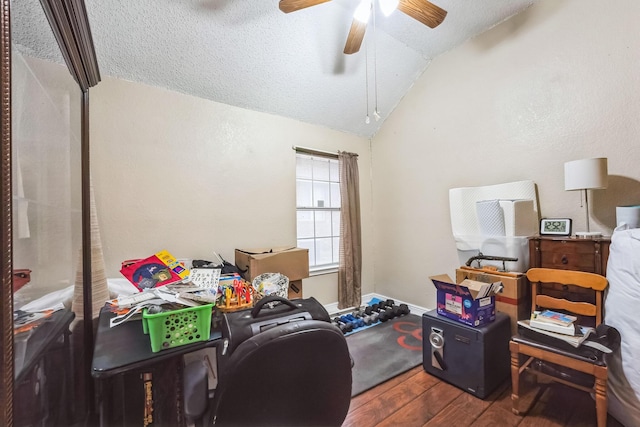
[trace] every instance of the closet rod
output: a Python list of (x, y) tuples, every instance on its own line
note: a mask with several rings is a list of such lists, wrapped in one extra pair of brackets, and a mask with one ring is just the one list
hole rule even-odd
[(298, 146), (292, 146), (292, 149), (298, 152), (306, 154), (316, 155), (327, 156), (335, 158), (338, 158), (338, 153), (334, 152), (324, 151), (306, 147)]

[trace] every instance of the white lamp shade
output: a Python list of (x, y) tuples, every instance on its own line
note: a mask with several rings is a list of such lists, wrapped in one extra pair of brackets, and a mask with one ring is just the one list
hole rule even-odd
[(606, 188), (608, 183), (608, 177), (607, 158), (592, 158), (567, 162), (564, 164), (565, 172), (565, 190), (602, 189)]

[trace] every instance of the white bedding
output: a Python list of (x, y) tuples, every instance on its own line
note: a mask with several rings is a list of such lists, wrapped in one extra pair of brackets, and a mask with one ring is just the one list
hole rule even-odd
[(609, 286), (605, 301), (605, 323), (618, 329), (621, 335), (621, 350), (608, 359), (609, 374), (608, 379), (609, 411), (613, 416), (627, 427), (640, 427), (640, 360), (640, 318), (638, 314), (640, 310), (640, 229), (626, 229), (626, 225), (618, 228), (613, 233), (607, 269), (607, 277), (609, 281)]
[[(67, 308), (71, 308), (74, 291), (74, 286), (72, 285), (63, 289), (49, 293), (20, 307), (23, 311), (35, 311), (47, 309), (61, 303)], [(110, 298), (116, 298), (122, 295), (130, 295), (139, 291), (127, 279), (121, 278), (109, 278), (107, 280)], [(106, 303), (106, 301), (100, 303)]]

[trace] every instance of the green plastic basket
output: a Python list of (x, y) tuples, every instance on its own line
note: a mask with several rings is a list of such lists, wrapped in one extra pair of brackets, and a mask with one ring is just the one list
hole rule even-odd
[(212, 310), (213, 304), (205, 305), (164, 312), (155, 314), (148, 314), (146, 307), (143, 311), (142, 321), (144, 333), (150, 336), (152, 352), (157, 352), (163, 349), (167, 349), (197, 342), (209, 340), (210, 333)]

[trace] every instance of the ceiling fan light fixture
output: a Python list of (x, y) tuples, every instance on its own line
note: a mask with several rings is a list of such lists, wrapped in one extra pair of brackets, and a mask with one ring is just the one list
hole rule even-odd
[(371, 14), (371, 8), (372, 4), (371, 0), (362, 0), (356, 9), (354, 13), (354, 18), (365, 25), (368, 21)]
[[(447, 11), (427, 0), (378, 0), (379, 4), (373, 3), (377, 0), (361, 0), (360, 1), (354, 12), (354, 16), (349, 31), (343, 52), (348, 55), (354, 54), (359, 51), (370, 19), (372, 14), (374, 15), (373, 22), (374, 32), (375, 30), (375, 20), (377, 13), (376, 7), (380, 7), (381, 11), (385, 16), (389, 16), (393, 11), (397, 9), (401, 12), (429, 27), (434, 28), (441, 24), (447, 15)], [(282, 12), (287, 13), (292, 12), (331, 1), (332, 0), (279, 0), (279, 7)]]
[(379, 0), (380, 9), (384, 15), (388, 17), (395, 10), (396, 10), (399, 4), (399, 0)]

